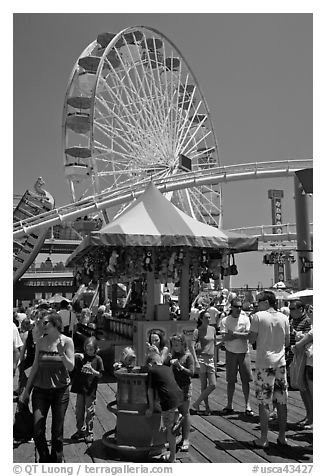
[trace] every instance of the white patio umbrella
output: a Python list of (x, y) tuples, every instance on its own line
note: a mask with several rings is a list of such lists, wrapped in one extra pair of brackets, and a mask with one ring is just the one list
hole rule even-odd
[(276, 289), (285, 289), (287, 286), (283, 283), (285, 282), (280, 281), (280, 282), (275, 283), (272, 287)]
[(285, 291), (282, 289), (275, 289), (277, 290), (273, 291), (275, 295), (276, 299), (281, 300), (288, 300), (291, 295), (291, 294), (286, 291)]
[(313, 289), (305, 289), (289, 295), (288, 300), (301, 299), (299, 298), (313, 296)]
[(71, 302), (71, 300), (57, 293), (49, 299), (48, 298), (48, 302), (53, 304), (54, 303), (59, 303), (64, 300), (68, 302)]

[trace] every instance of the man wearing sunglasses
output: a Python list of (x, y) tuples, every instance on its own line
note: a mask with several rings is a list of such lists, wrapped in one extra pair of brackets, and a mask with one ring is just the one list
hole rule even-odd
[(276, 406), (278, 415), (279, 427), (279, 433), (277, 441), (279, 446), (287, 446), (287, 441), (285, 436), (287, 420), (287, 401), (288, 391), (286, 371), (285, 351), (285, 347), (289, 345), (290, 339), (290, 328), (287, 316), (276, 310), (276, 299), (275, 294), (271, 291), (263, 291), (257, 296), (258, 308), (258, 312), (253, 315), (251, 325), (249, 336), (250, 343), (256, 342), (257, 346), (256, 355), (256, 365), (255, 388), (256, 397), (258, 401), (261, 432), (261, 437), (253, 441), (252, 445), (257, 448), (268, 448), (268, 431), (269, 407), (273, 402)]
[(249, 401), (249, 396), (250, 390), (249, 383), (253, 380), (252, 376), (249, 349), (248, 340), (248, 336), (250, 328), (250, 320), (246, 313), (242, 311), (242, 302), (238, 297), (231, 300), (231, 310), (230, 314), (222, 319), (220, 329), (223, 339), (226, 351), (226, 368), (227, 390), (227, 405), (222, 412), (226, 415), (234, 413), (232, 405), (235, 388), (235, 384), (237, 381), (237, 374), (240, 373), (240, 375), (245, 402), (245, 416), (253, 416)]

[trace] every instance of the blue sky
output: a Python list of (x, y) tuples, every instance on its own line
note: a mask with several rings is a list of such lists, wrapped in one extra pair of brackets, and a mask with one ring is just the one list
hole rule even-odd
[[(13, 22), (13, 192), (21, 194), (33, 184), (37, 176), (42, 175), (50, 192), (55, 196), (57, 205), (63, 205), (71, 200), (64, 174), (61, 144), (61, 120), (64, 97), (69, 76), (76, 60), (84, 48), (102, 32), (118, 32), (127, 26), (144, 25), (160, 30), (178, 47), (196, 75), (209, 107), (219, 146), (221, 165), (289, 159), (305, 159), (313, 157), (313, 14), (285, 13), (274, 14), (166, 13), (42, 14), (16, 14)], [(230, 183), (223, 187), (224, 228), (231, 228), (264, 224), (271, 224), (271, 206), (267, 196), (268, 189), (284, 189), (283, 210), (283, 223), (295, 223), (293, 180), (284, 178)], [(232, 285), (239, 286), (246, 284), (256, 286), (259, 281), (269, 287), (273, 274), (273, 268), (262, 264), (262, 253), (250, 253), (237, 257), (239, 275), (233, 278)], [(297, 263), (292, 266), (292, 275), (297, 276)]]

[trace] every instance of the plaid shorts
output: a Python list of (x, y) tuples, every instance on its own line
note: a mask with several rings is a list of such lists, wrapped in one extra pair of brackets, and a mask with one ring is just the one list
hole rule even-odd
[(255, 393), (258, 403), (269, 404), (273, 402), (281, 404), (286, 404), (288, 396), (288, 388), (286, 370), (286, 366), (283, 366), (275, 368), (256, 369), (255, 388)]

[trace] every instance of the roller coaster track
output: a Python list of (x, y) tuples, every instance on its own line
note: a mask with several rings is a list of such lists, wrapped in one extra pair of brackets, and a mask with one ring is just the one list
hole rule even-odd
[[(224, 166), (202, 170), (199, 172), (188, 172), (153, 181), (158, 189), (163, 193), (172, 191), (211, 184), (224, 183), (254, 179), (263, 179), (281, 177), (292, 177), (296, 171), (307, 168), (312, 168), (313, 164), (313, 159), (305, 159), (301, 160), (292, 160), (252, 163)], [(57, 208), (45, 213), (14, 223), (13, 228), (13, 238), (16, 239), (30, 234), (43, 227), (48, 227), (92, 213), (115, 206), (125, 204), (142, 194), (151, 179), (150, 177), (137, 183), (133, 186), (117, 188), (91, 196), (76, 202)]]

